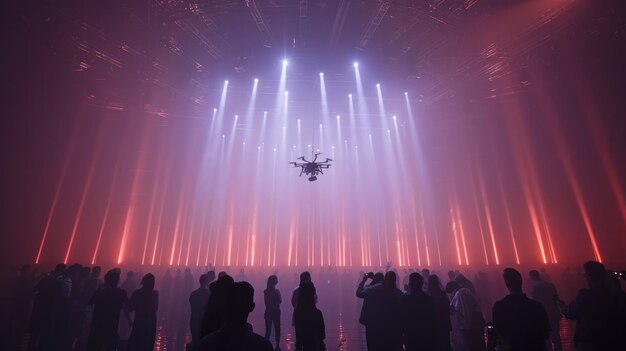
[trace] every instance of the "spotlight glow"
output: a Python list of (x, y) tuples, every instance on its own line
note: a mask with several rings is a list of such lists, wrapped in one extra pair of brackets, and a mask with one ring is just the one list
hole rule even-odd
[(282, 61), (282, 65), (285, 67), (288, 66), (288, 61), (287, 59), (283, 59)]
[(354, 68), (358, 68), (359, 67), (359, 63), (358, 62), (354, 62), (353, 65)]

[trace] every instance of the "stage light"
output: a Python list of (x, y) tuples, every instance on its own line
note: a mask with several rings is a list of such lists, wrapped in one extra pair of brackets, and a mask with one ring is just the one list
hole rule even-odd
[(358, 68), (359, 64), (358, 62), (354, 62), (353, 65), (354, 68)]
[(255, 78), (254, 81), (256, 83), (258, 83), (259, 79), (258, 81), (258, 78)]
[(225, 80), (224, 84), (227, 85), (229, 84), (229, 81), (227, 80)]
[(284, 67), (288, 66), (288, 60), (284, 59), (282, 60), (282, 64)]
[(321, 72), (318, 74), (322, 77), (325, 75), (323, 74), (325, 73)]
[(376, 85), (377, 88), (380, 88), (380, 84), (378, 82)]
[(352, 98), (352, 94), (348, 94), (349, 98)]
[(339, 119), (340, 119), (340, 115), (337, 115), (336, 118)]
[(404, 92), (404, 95), (408, 95), (408, 92)]
[(215, 108), (214, 107), (213, 112), (217, 112), (217, 108)]

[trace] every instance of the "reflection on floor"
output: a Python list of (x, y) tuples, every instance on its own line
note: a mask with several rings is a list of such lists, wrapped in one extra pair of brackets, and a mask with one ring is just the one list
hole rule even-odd
[[(324, 311), (326, 330), (326, 345), (328, 351), (353, 351), (366, 350), (364, 327), (358, 323), (358, 316), (356, 307), (354, 311)], [(185, 346), (190, 340), (190, 336), (184, 324), (179, 325), (184, 332), (176, 333), (176, 326), (168, 326), (165, 320), (161, 320), (157, 333), (155, 351), (185, 351)], [(282, 350), (294, 350), (295, 334), (290, 322), (291, 316), (283, 311), (282, 320), (282, 334), (280, 346)], [(574, 351), (573, 337), (574, 323), (562, 319), (560, 329), (563, 346), (563, 351)], [(255, 332), (264, 335), (264, 322), (262, 318), (262, 312), (256, 311), (248, 318)], [(269, 340), (273, 340), (273, 333)]]

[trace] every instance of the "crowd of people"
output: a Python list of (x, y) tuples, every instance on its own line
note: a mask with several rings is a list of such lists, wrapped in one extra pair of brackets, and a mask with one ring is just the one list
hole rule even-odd
[[(299, 274), (297, 286), (291, 294), (291, 312), (287, 320), (281, 313), (282, 297), (277, 273), (267, 277), (263, 293), (265, 332), (263, 336), (254, 332), (248, 319), (255, 306), (255, 291), (242, 270), (234, 277), (224, 271), (216, 275), (212, 266), (200, 274), (195, 291), (193, 276), (189, 268), (172, 275), (169, 269), (163, 275), (157, 292), (155, 275), (128, 271), (123, 282), (120, 268), (109, 269), (100, 280), (101, 268), (59, 264), (51, 271), (42, 275), (27, 265), (20, 269), (13, 284), (8, 315), (7, 349), (76, 351), (89, 350), (154, 350), (159, 323), (163, 323), (176, 330), (182, 339), (189, 334), (186, 350), (281, 350), (281, 319), (288, 321), (295, 332), (294, 348), (299, 351), (321, 351), (327, 349), (324, 314), (319, 307), (342, 298), (323, 288), (331, 282), (328, 274), (320, 278), (318, 290), (308, 270)], [(479, 272), (473, 282), (458, 271), (449, 271), (444, 285), (438, 272), (406, 270), (404, 276), (389, 267), (380, 272), (362, 273), (356, 289), (356, 300), (361, 302), (358, 321), (364, 326), (365, 346), (369, 351), (437, 350), (472, 351), (485, 350), (562, 351), (559, 323), (565, 318), (576, 322), (574, 341), (577, 351), (620, 349), (620, 337), (626, 334), (626, 296), (621, 287), (622, 274), (606, 270), (600, 262), (589, 261), (582, 265), (587, 287), (579, 290), (569, 304), (562, 300), (544, 272), (529, 270), (529, 297), (524, 293), (523, 274), (513, 268), (505, 268), (501, 275), (509, 294), (491, 305), (489, 295), (476, 293), (488, 283), (487, 274)]]

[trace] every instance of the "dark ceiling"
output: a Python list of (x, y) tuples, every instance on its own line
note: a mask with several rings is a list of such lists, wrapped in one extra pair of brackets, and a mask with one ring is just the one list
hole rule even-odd
[[(465, 100), (479, 99), (518, 92), (530, 83), (524, 73), (530, 65), (558, 65), (565, 52), (558, 46), (566, 42), (572, 42), (593, 54), (598, 39), (605, 48), (624, 41), (624, 24), (617, 15), (623, 6), (618, 3), (571, 0), (531, 1), (523, 0), (478, 1), (474, 0), (179, 0), (78, 1), (14, 1), (8, 34), (17, 53), (13, 65), (23, 63), (25, 55), (37, 65), (41, 59), (59, 70), (82, 72), (81, 83), (96, 106), (124, 104), (125, 89), (149, 90), (153, 100), (161, 101), (156, 110), (169, 114), (176, 104), (163, 104), (168, 98), (199, 104), (210, 85), (223, 79), (249, 78), (259, 75), (276, 65), (283, 56), (297, 62), (292, 69), (295, 76), (308, 77), (321, 70), (334, 74), (337, 81), (348, 72), (353, 60), (365, 61), (368, 70), (422, 96), (425, 103), (433, 103), (442, 99), (461, 96)], [(275, 75), (267, 74), (267, 79), (275, 79)]]

